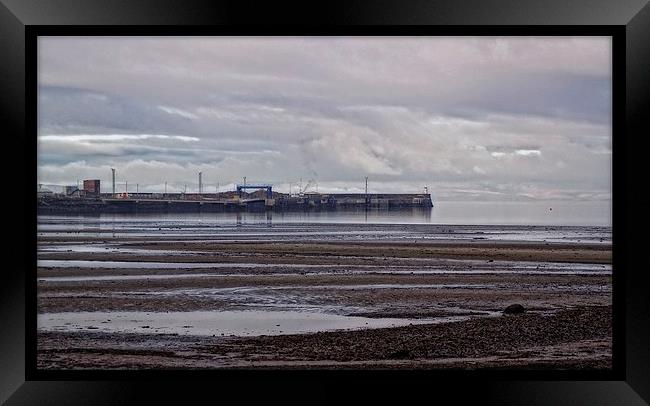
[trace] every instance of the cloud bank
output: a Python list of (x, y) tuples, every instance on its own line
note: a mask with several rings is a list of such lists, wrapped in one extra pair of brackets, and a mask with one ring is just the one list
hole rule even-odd
[(474, 201), (551, 200), (608, 202), (611, 198), (611, 39), (594, 37), (492, 38), (484, 37), (374, 38), (136, 37), (40, 37), (38, 47), (38, 181), (45, 184), (76, 184), (77, 179), (99, 178), (108, 186), (111, 167), (117, 168), (118, 183), (138, 184), (140, 191), (162, 191), (166, 181), (170, 190), (198, 189), (198, 172), (202, 170), (205, 190), (226, 190), (242, 180), (272, 182), (281, 192), (313, 178), (321, 192), (362, 191), (366, 175), (372, 192), (421, 192), (426, 185), (437, 199)]

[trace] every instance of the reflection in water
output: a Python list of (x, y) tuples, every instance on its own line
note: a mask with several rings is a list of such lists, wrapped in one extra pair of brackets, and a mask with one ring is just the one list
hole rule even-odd
[(611, 226), (611, 202), (588, 202), (436, 202), (434, 208), (407, 208), (403, 209), (367, 208), (330, 210), (284, 211), (229, 212), (217, 213), (156, 213), (80, 215), (74, 216), (38, 216), (42, 218), (65, 217), (72, 224), (76, 219), (88, 229), (106, 227), (106, 222), (117, 224), (137, 219), (145, 222), (149, 220), (180, 221), (189, 224), (205, 222), (209, 223), (241, 225), (257, 224), (302, 223), (394, 224), (436, 224), (459, 225), (524, 225)]
[(414, 324), (425, 324), (449, 322), (464, 320), (469, 317), (457, 316), (423, 319), (393, 318), (371, 318), (347, 316), (317, 312), (295, 311), (260, 311), (246, 310), (244, 311), (204, 311), (182, 312), (82, 312), (38, 314), (38, 330), (53, 331), (84, 331), (90, 329), (100, 332), (117, 333), (133, 333), (223, 336), (247, 336), (293, 334), (326, 331), (393, 327)]
[[(376, 224), (380, 223), (397, 224), (412, 224), (431, 223), (432, 215), (432, 210), (428, 208), (393, 208), (389, 209), (373, 208), (363, 208), (359, 209), (350, 209), (331, 211), (313, 211), (291, 212), (267, 212), (267, 222), (272, 220), (278, 223), (288, 223), (292, 222), (301, 223), (365, 223)], [(247, 222), (256, 222), (256, 217), (257, 213), (243, 213)]]
[(232, 224), (238, 227), (250, 224), (265, 224), (270, 227), (275, 223), (337, 223), (402, 224), (416, 224), (431, 223), (432, 215), (432, 210), (427, 208), (394, 208), (388, 209), (374, 208), (360, 209), (342, 209), (330, 211), (268, 211), (205, 213), (143, 213), (131, 214), (119, 213), (68, 215), (63, 216), (51, 215), (38, 216), (40, 219), (55, 218), (66, 218), (70, 224), (78, 218), (81, 231), (93, 231), (100, 228), (105, 228), (107, 223), (111, 224), (110, 231), (119, 231), (119, 224), (136, 219), (144, 221), (150, 220), (155, 221), (162, 220), (183, 221), (189, 224), (197, 222), (210, 222)]

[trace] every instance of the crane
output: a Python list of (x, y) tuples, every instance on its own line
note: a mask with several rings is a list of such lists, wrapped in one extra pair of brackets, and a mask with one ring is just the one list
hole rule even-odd
[(299, 189), (299, 196), (303, 196), (307, 190), (309, 188), (316, 183), (314, 179), (310, 179), (304, 187), (304, 188)]

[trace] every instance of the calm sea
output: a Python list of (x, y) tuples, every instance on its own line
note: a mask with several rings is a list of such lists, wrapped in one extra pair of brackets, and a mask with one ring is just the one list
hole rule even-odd
[[(289, 223), (348, 223), (393, 224), (487, 225), (558, 226), (612, 226), (611, 202), (467, 202), (437, 201), (432, 209), (378, 210), (330, 211), (238, 213), (166, 214), (139, 214), (135, 215), (111, 214), (96, 216), (66, 216), (70, 220), (75, 217), (85, 217), (89, 219), (101, 219), (106, 222), (118, 222), (136, 218), (152, 221), (157, 219), (195, 222), (200, 221), (224, 224)], [(39, 216), (39, 219), (58, 217), (56, 216)]]

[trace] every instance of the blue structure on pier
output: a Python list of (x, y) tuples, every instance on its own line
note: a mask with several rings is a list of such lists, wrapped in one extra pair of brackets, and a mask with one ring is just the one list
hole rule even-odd
[(242, 190), (247, 189), (266, 189), (267, 198), (270, 199), (273, 197), (272, 194), (272, 184), (237, 184), (237, 192), (239, 197), (241, 197), (241, 194)]

